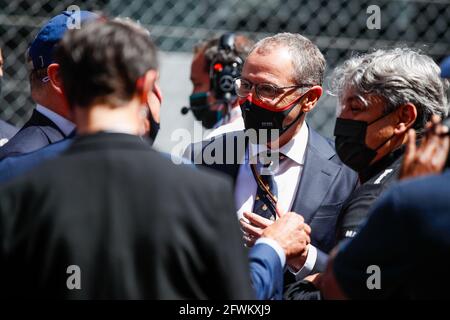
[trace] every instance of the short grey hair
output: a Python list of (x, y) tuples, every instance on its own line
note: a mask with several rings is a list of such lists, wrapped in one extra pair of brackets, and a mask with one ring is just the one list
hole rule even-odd
[(396, 48), (387, 50), (381, 49), (368, 54), (353, 57), (346, 61), (340, 66), (336, 68), (332, 76), (330, 93), (338, 96), (340, 104), (346, 90), (351, 89), (364, 96), (370, 94), (381, 97), (386, 103), (386, 114), (407, 103), (415, 104), (418, 113), (414, 128), (418, 133), (422, 132), (427, 121), (435, 114), (443, 118), (447, 116), (449, 107), (447, 96), (449, 85), (448, 81), (440, 77), (440, 68), (431, 57), (409, 48)]
[(292, 77), (296, 84), (301, 84), (322, 85), (326, 63), (325, 59), (323, 55), (315, 44), (305, 37), (299, 34), (285, 33), (280, 33), (273, 36), (267, 37), (257, 42), (250, 52), (249, 55), (255, 51), (259, 54), (266, 54), (275, 48), (284, 47), (288, 48), (292, 59), (293, 71)]

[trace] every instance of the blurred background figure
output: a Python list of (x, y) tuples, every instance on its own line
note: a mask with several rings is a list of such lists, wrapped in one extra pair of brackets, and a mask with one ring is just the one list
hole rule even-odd
[[(0, 147), (7, 143), (10, 138), (15, 135), (15, 134), (18, 130), (17, 128), (11, 125), (7, 122), (3, 120), (0, 119)], [(2, 85), (4, 74), (3, 68), (4, 64), (4, 59), (2, 53), (2, 49), (0, 45), (0, 96), (1, 98), (2, 90)], [(0, 106), (2, 109), (6, 109), (6, 105), (4, 106)]]
[(182, 112), (192, 111), (196, 119), (201, 122), (204, 128), (213, 130), (206, 135), (206, 138), (229, 132), (236, 131), (244, 129), (244, 125), (233, 80), (240, 76), (243, 64), (254, 43), (246, 37), (232, 33), (227, 33), (218, 38), (214, 38), (207, 40), (201, 42), (194, 47), (194, 57), (191, 66), (191, 75), (190, 79), (193, 86), (193, 90), (190, 96), (190, 108), (183, 109)]

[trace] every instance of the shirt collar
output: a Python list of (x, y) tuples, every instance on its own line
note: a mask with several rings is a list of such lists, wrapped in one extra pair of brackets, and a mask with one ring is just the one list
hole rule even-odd
[(74, 123), (65, 118), (51, 110), (37, 103), (36, 110), (45, 116), (57, 125), (58, 127), (64, 134), (66, 136), (70, 135), (76, 127)]
[[(305, 160), (306, 147), (308, 142), (309, 130), (305, 121), (301, 127), (300, 131), (287, 143), (280, 148), (276, 150), (272, 150), (273, 154), (274, 153), (278, 152), (283, 154), (300, 165), (303, 165)], [(249, 150), (249, 155), (252, 159), (258, 154), (263, 152), (267, 150), (267, 147), (263, 145), (258, 145), (250, 143)]]
[(237, 119), (242, 116), (242, 111), (240, 107), (241, 106), (236, 106), (238, 107), (234, 107), (230, 110), (229, 117), (229, 121), (227, 122), (232, 122), (236, 120)]

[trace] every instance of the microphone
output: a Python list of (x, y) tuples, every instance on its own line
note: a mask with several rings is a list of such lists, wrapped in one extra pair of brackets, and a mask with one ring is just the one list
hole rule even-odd
[(189, 107), (183, 106), (181, 109), (181, 114), (185, 115), (193, 108)]
[(185, 115), (190, 111), (203, 109), (205, 107), (203, 106), (197, 106), (193, 105), (195, 106), (183, 106), (181, 109), (181, 114)]

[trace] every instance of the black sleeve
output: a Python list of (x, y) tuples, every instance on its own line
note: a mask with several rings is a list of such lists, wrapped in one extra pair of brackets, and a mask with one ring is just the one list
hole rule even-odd
[(213, 209), (212, 213), (216, 221), (213, 254), (216, 258), (217, 264), (214, 271), (217, 282), (223, 284), (222, 291), (219, 296), (223, 299), (241, 300), (242, 299), (254, 299), (255, 297), (251, 286), (249, 262), (247, 253), (245, 250), (242, 239), (242, 234), (239, 228), (238, 221), (235, 208), (231, 180), (226, 183), (220, 184), (219, 192), (211, 193), (210, 199)]
[(300, 280), (302, 281), (295, 282), (285, 287), (285, 289), (283, 298), (286, 300), (321, 300), (321, 295), (319, 290), (310, 282), (306, 280)]
[(369, 211), (372, 205), (377, 199), (377, 197), (371, 194), (364, 194), (348, 201), (341, 212), (337, 225), (336, 244), (345, 239), (353, 238), (357, 233), (361, 226), (367, 218)]
[[(392, 296), (402, 278), (408, 276), (410, 269), (410, 255), (408, 251), (409, 245), (408, 233), (405, 228), (401, 210), (397, 210), (396, 205), (398, 203), (396, 190), (392, 190), (378, 200), (369, 214), (369, 219), (354, 239), (342, 242), (335, 258), (333, 268), (337, 281), (346, 295), (353, 299), (386, 298)], [(380, 289), (376, 284), (376, 273), (379, 277)], [(379, 267), (379, 272), (373, 271)]]

